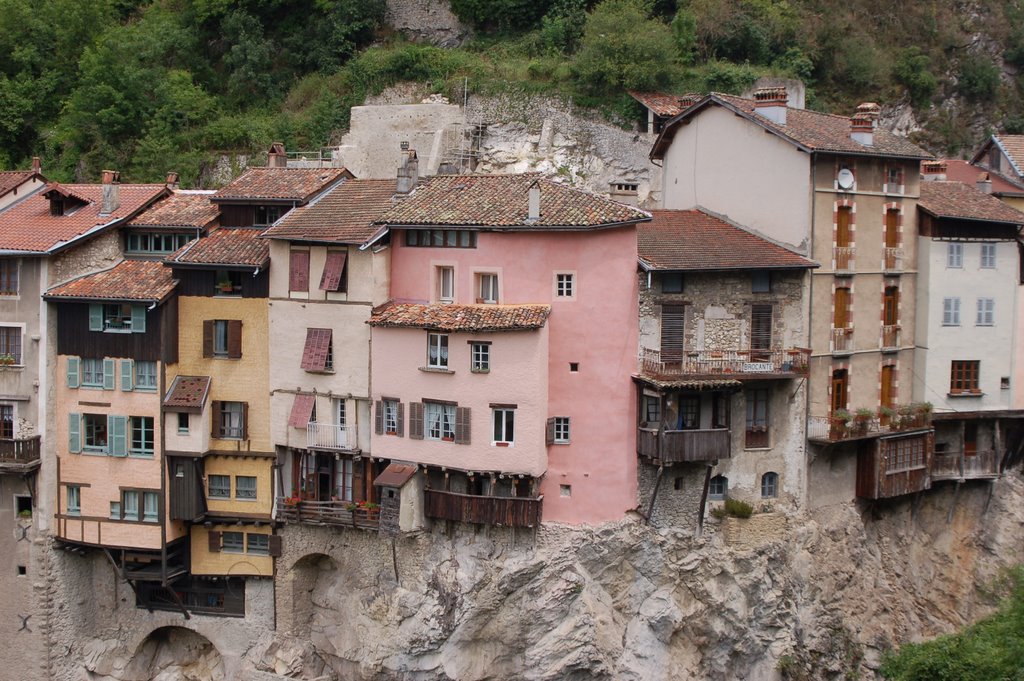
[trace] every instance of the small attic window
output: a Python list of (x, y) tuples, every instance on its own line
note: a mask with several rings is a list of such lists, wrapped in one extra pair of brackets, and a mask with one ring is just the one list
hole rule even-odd
[(65, 203), (63, 198), (50, 198), (50, 214), (56, 216), (61, 216), (65, 214)]
[(638, 191), (638, 183), (632, 183), (618, 182), (613, 184), (613, 189), (617, 192), (627, 192), (632, 193)]

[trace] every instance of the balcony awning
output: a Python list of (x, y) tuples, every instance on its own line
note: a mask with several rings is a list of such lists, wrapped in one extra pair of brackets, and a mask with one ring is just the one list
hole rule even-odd
[(315, 403), (315, 395), (311, 394), (296, 394), (289, 420), (289, 426), (302, 429), (306, 428), (310, 421)]
[(734, 379), (661, 379), (640, 375), (634, 375), (634, 381), (662, 390), (668, 389), (705, 391), (718, 390), (739, 391), (743, 385), (742, 381)]

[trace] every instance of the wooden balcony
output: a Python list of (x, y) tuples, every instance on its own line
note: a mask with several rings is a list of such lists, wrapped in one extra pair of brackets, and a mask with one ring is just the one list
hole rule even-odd
[(358, 448), (357, 429), (353, 426), (325, 423), (309, 422), (307, 426), (307, 447), (311, 449), (344, 450), (353, 450)]
[(0, 439), (0, 472), (8, 472), (17, 473), (26, 472), (37, 468), (40, 464), (40, 435), (27, 438), (10, 438)]
[(903, 249), (898, 247), (886, 247), (884, 250), (884, 256), (883, 269), (885, 274), (889, 275), (902, 273), (904, 268), (903, 257), (904, 259)]
[(856, 252), (855, 247), (849, 246), (844, 246), (840, 247), (834, 247), (834, 271), (837, 273), (852, 273), (855, 267), (854, 261)]
[(637, 448), (638, 455), (663, 463), (706, 462), (730, 458), (730, 433), (729, 429), (663, 430), (638, 427)]
[(847, 327), (845, 328), (833, 328), (831, 335), (832, 354), (845, 354), (853, 352), (853, 327)]
[(710, 376), (743, 379), (762, 379), (774, 376), (786, 377), (807, 375), (811, 349), (797, 348), (778, 350), (741, 350), (717, 352), (705, 351), (684, 351), (679, 358), (663, 357), (661, 351), (643, 348), (640, 355), (639, 369), (642, 375), (653, 377)]
[(297, 523), (322, 526), (347, 527), (375, 531), (379, 528), (379, 508), (364, 508), (357, 506), (354, 502), (340, 501), (317, 501), (309, 500), (293, 501), (279, 497), (276, 501), (276, 520), (287, 523)]
[(999, 476), (999, 461), (995, 451), (988, 450), (969, 455), (959, 452), (934, 453), (932, 461), (931, 474), (933, 480), (957, 480), (994, 479)]
[(856, 493), (858, 497), (869, 499), (893, 498), (929, 489), (931, 485), (930, 469), (932, 457), (934, 434), (930, 429), (919, 432), (891, 434), (879, 438), (858, 448), (857, 465)]
[(881, 435), (927, 429), (931, 428), (930, 413), (910, 412), (904, 407), (900, 413), (890, 419), (888, 423), (883, 423), (877, 416), (866, 420), (853, 418), (849, 421), (828, 417), (808, 416), (807, 436), (809, 440), (828, 443), (877, 437)]
[(884, 351), (895, 351), (899, 349), (900, 345), (900, 325), (883, 325), (881, 331), (880, 348)]
[(434, 519), (512, 527), (537, 527), (541, 521), (543, 496), (535, 497), (500, 497), (463, 494), (432, 489), (425, 489), (425, 516)]

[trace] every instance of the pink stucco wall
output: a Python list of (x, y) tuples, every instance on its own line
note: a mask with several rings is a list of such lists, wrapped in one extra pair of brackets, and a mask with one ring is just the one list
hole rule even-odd
[[(456, 303), (475, 303), (475, 272), (498, 272), (501, 304), (551, 303), (553, 310), (546, 326), (548, 335), (547, 376), (532, 375), (533, 371), (519, 370), (522, 381), (547, 382), (546, 416), (569, 416), (571, 425), (571, 444), (548, 446), (548, 468), (543, 480), (544, 520), (581, 524), (615, 520), (636, 506), (635, 397), (630, 377), (635, 370), (638, 330), (635, 227), (580, 232), (481, 233), (474, 249), (405, 247), (401, 233), (393, 239), (391, 294), (396, 300), (427, 301), (436, 298), (435, 267), (445, 265), (455, 267)], [(576, 294), (572, 299), (555, 298), (555, 273), (568, 271), (575, 274)], [(373, 395), (380, 396), (378, 375), (382, 368), (375, 354), (381, 329), (374, 329)], [(425, 332), (420, 332), (419, 355), (425, 353)], [(570, 372), (570, 363), (579, 363), (579, 372)], [(570, 496), (562, 496), (562, 485), (568, 485)]]

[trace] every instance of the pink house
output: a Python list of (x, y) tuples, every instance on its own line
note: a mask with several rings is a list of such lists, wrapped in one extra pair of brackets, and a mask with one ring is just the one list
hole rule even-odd
[(645, 212), (534, 175), (430, 177), (380, 220), (387, 227), (378, 235), (391, 241), (391, 301), (375, 310), (371, 318), (371, 381), (374, 406), (373, 456), (419, 464), (425, 493), (426, 518), (513, 525), (533, 525), (540, 520), (581, 524), (617, 519), (636, 506), (635, 409), (630, 381), (637, 350), (636, 223), (650, 219)]

